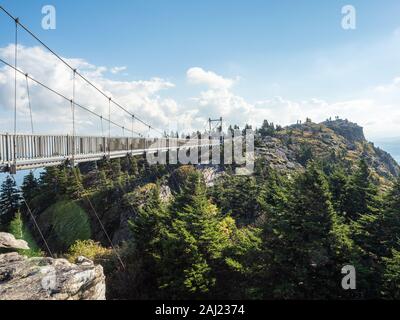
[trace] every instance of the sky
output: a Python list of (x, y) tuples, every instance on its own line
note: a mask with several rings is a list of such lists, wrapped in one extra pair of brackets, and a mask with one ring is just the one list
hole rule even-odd
[[(260, 126), (264, 118), (284, 126), (308, 117), (317, 122), (336, 116), (346, 118), (363, 126), (368, 139), (389, 149), (400, 160), (400, 108), (400, 2), (396, 0), (299, 1), (237, 0), (200, 1), (124, 0), (63, 0), (1, 0), (0, 4), (16, 16), (48, 45), (120, 103), (156, 127), (168, 130), (187, 131), (204, 128), (209, 117), (216, 118), (222, 116), (227, 124)], [(19, 31), (19, 68), (68, 96), (72, 94), (72, 75), (62, 64), (25, 33)], [(64, 133), (72, 130), (70, 106), (66, 103), (30, 82), (31, 100), (35, 129), (47, 133)], [(0, 131), (13, 131), (13, 73), (0, 64)], [(88, 106), (99, 114), (108, 115), (108, 102), (82, 82), (76, 81), (77, 102)], [(0, 58), (12, 62), (14, 57), (13, 22), (0, 12)], [(25, 79), (21, 76), (18, 80), (18, 131), (30, 132), (28, 101)], [(78, 134), (101, 134), (101, 121), (77, 110)], [(342, 29), (342, 7), (351, 4), (356, 10), (356, 30)], [(52, 5), (56, 10), (56, 30), (42, 29), (43, 5)], [(131, 120), (114, 107), (111, 119), (129, 127)], [(148, 129), (134, 123), (135, 130), (147, 135)], [(113, 128), (113, 134), (122, 134), (120, 129)]]

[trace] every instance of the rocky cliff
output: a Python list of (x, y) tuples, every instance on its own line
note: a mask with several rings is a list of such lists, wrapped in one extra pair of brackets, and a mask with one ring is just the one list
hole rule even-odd
[(374, 146), (374, 144), (366, 140), (364, 136), (363, 128), (354, 123), (344, 120), (338, 119), (333, 121), (331, 119), (321, 123), (315, 123), (308, 121), (305, 123), (301, 123), (276, 130), (272, 135), (264, 135), (258, 134), (256, 139), (257, 155), (266, 161), (265, 163), (276, 169), (285, 171), (302, 170), (309, 159), (331, 159), (333, 163), (339, 160), (347, 162), (351, 166), (356, 166), (360, 159), (365, 159), (370, 167), (374, 178), (384, 184), (388, 184), (400, 175), (400, 168), (397, 162), (386, 152)]
[[(102, 266), (95, 266), (93, 262), (83, 257), (77, 259), (76, 264), (72, 264), (66, 260), (62, 259), (42, 258), (27, 258), (15, 252), (0, 254), (0, 300), (105, 300), (105, 278)], [(4, 234), (0, 234), (2, 241), (2, 247), (8, 250), (17, 249), (26, 249), (26, 243), (15, 239), (12, 235)]]

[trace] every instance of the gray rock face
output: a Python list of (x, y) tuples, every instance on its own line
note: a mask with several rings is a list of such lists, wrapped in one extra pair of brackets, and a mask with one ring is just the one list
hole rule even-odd
[(349, 141), (353, 143), (357, 141), (365, 141), (365, 137), (364, 135), (363, 128), (354, 123), (350, 122), (346, 120), (339, 119), (334, 121), (329, 121), (323, 122), (323, 124), (345, 138)]
[(40, 258), (27, 258), (16, 253), (0, 254), (0, 300), (105, 300), (105, 278), (102, 266), (95, 266), (92, 261), (82, 257), (77, 259), (77, 264), (72, 264), (64, 259)]
[(22, 240), (17, 240), (12, 234), (0, 232), (0, 248), (11, 249), (18, 249), (29, 250), (29, 247), (26, 241)]
[(213, 186), (215, 182), (223, 173), (216, 168), (214, 167), (207, 167), (203, 168), (199, 167), (198, 169), (200, 169), (204, 178), (206, 185), (209, 187)]

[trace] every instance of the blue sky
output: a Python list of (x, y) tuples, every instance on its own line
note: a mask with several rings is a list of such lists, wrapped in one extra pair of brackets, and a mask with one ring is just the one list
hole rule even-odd
[[(38, 34), (65, 56), (83, 58), (96, 65), (106, 65), (120, 64), (128, 67), (130, 79), (141, 79), (156, 76), (173, 80), (177, 83), (183, 83), (186, 70), (195, 65), (231, 77), (240, 76), (243, 80), (237, 92), (250, 99), (264, 99), (276, 82), (285, 82), (285, 88), (281, 91), (291, 98), (305, 98), (317, 92), (335, 99), (339, 95), (348, 96), (356, 89), (362, 88), (370, 82), (356, 74), (349, 75), (348, 81), (355, 81), (351, 87), (337, 85), (342, 91), (334, 93), (328, 79), (311, 85), (301, 80), (310, 75), (310, 69), (316, 57), (332, 51), (349, 49), (381, 41), (399, 27), (400, 2), (395, 0), (331, 1), (306, 0), (300, 1), (285, 0), (279, 1), (253, 0), (249, 1), (239, 0), (200, 1), (122, 0), (46, 1), (2, 0), (3, 5), (17, 15)], [(350, 2), (357, 10), (357, 30), (345, 32), (340, 26), (342, 6)], [(57, 29), (53, 31), (41, 30), (41, 7), (46, 4), (53, 4), (57, 10)], [(369, 80), (387, 81), (396, 75), (396, 70), (373, 70)], [(185, 95), (177, 89), (176, 95)]]
[[(83, 69), (90, 63), (89, 72), (97, 71), (93, 79), (140, 115), (157, 126), (183, 130), (201, 126), (207, 117), (223, 115), (229, 122), (248, 122), (258, 125), (265, 117), (284, 125), (307, 116), (321, 122), (325, 117), (338, 115), (359, 123), (365, 127), (367, 137), (375, 141), (400, 137), (397, 126), (400, 116), (397, 106), (400, 101), (400, 2), (396, 0), (377, 1), (373, 0), (328, 1), (306, 0), (301, 1), (233, 0), (172, 1), (150, 0), (142, 1), (122, 0), (46, 1), (4, 0), (0, 3), (17, 16), (48, 44), (64, 57), (78, 60), (77, 67)], [(357, 9), (357, 30), (343, 30), (341, 26), (342, 6), (350, 3)], [(42, 7), (49, 4), (57, 9), (57, 29), (48, 31), (41, 29)], [(12, 26), (8, 18), (0, 14), (0, 47), (4, 48), (12, 42)], [(28, 51), (35, 43), (21, 32), (21, 42), (27, 51), (26, 59), (37, 53)], [(82, 86), (81, 99), (102, 113), (104, 104), (86, 97)], [(0, 117), (9, 114), (9, 101), (0, 98)], [(33, 93), (36, 107), (46, 104), (41, 95)], [(88, 131), (99, 129), (94, 119), (92, 123), (86, 123)], [(54, 122), (60, 123), (61, 119), (52, 108)], [(116, 73), (110, 72), (116, 67), (124, 67), (123, 71)], [(50, 131), (60, 127), (48, 124)], [(4, 50), (3, 57), (12, 57)], [(124, 86), (129, 88), (129, 93), (123, 90)], [(50, 107), (42, 111), (49, 114)], [(37, 110), (37, 120), (42, 114)], [(49, 59), (43, 54), (43, 62)], [(39, 78), (47, 75), (34, 74)], [(21, 131), (25, 128), (21, 120)]]

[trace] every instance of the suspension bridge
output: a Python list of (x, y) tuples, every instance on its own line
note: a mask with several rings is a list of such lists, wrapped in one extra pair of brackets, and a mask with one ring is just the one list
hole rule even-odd
[[(108, 94), (101, 88), (81, 73), (47, 45), (17, 18), (0, 5), (0, 10), (8, 16), (15, 27), (14, 61), (10, 62), (0, 59), (0, 63), (14, 72), (14, 129), (13, 133), (0, 132), (0, 172), (8, 172), (13, 174), (20, 170), (32, 169), (59, 165), (68, 162), (73, 165), (85, 162), (123, 157), (130, 155), (143, 155), (147, 153), (154, 153), (196, 148), (209, 148), (220, 143), (219, 139), (198, 140), (198, 139), (191, 140), (175, 138), (171, 138), (163, 131), (156, 128), (131, 112)], [(72, 91), (72, 97), (67, 96), (29, 74), (29, 70), (21, 70), (18, 66), (18, 36), (21, 31), (25, 32), (47, 50), (71, 71), (72, 79), (71, 87)], [(71, 106), (72, 133), (56, 135), (37, 134), (34, 130), (30, 92), (30, 87), (32, 83), (44, 89), (51, 95), (55, 95), (64, 100)], [(89, 106), (82, 105), (76, 101), (76, 94), (75, 83), (78, 78), (100, 94), (108, 105), (108, 117), (98, 114)], [(31, 134), (22, 134), (17, 131), (18, 112), (17, 91), (17, 77), (24, 77), (26, 81), (26, 90), (29, 103)], [(102, 136), (80, 136), (75, 133), (77, 124), (75, 114), (77, 107), (100, 120), (103, 129), (103, 121), (108, 125), (108, 135), (102, 130)], [(111, 106), (119, 108), (131, 121), (132, 125), (131, 129), (126, 128), (121, 124), (111, 119)], [(111, 136), (111, 125), (123, 130), (123, 134), (127, 132), (131, 136), (115, 137)], [(134, 131), (134, 123), (138, 123), (150, 131), (147, 137), (140, 133)], [(162, 137), (150, 138), (150, 132), (158, 134)]]

